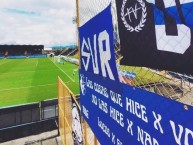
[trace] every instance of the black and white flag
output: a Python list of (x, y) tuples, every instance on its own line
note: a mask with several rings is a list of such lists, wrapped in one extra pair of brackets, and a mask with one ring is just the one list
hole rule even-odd
[(81, 121), (80, 110), (77, 105), (73, 97), (71, 95), (72, 105), (72, 134), (74, 142), (74, 145), (83, 145), (83, 137)]
[(139, 66), (150, 67), (150, 68), (166, 70), (189, 74), (193, 74), (193, 0), (182, 1), (180, 0), (116, 0), (117, 13), (118, 19), (119, 32), (121, 47), (121, 53), (123, 57), (121, 61), (121, 65)]

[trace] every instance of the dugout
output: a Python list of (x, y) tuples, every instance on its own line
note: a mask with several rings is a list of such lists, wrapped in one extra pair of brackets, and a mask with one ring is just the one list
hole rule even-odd
[(0, 45), (0, 56), (6, 56), (4, 57), (11, 56), (23, 56), (21, 55), (25, 56), (36, 55), (42, 54), (42, 52), (44, 48), (44, 46), (42, 45)]

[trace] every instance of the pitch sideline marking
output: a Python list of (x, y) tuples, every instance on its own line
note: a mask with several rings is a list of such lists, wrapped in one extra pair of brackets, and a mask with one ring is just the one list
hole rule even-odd
[(69, 80), (73, 80), (71, 81), (76, 82), (69, 76), (67, 76), (69, 75), (65, 72), (58, 66), (53, 62), (50, 60), (54, 65), (58, 68), (69, 78), (71, 79)]
[(52, 83), (52, 84), (38, 85), (34, 86), (22, 87), (16, 88), (4, 89), (0, 90), (0, 92), (4, 91), (15, 90), (20, 89), (24, 89), (28, 88), (37, 87), (45, 86), (54, 85), (58, 83)]

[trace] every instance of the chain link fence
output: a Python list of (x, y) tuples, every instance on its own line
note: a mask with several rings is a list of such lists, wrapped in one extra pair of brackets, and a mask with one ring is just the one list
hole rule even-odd
[[(117, 15), (116, 4), (115, 0), (108, 0), (104, 1), (100, 0), (79, 0), (79, 14), (80, 26), (84, 25), (87, 22), (107, 7), (110, 2), (112, 6), (112, 14), (114, 34), (114, 43), (115, 55), (117, 62), (117, 68), (121, 77), (120, 81), (126, 84), (141, 88), (142, 89), (164, 96), (173, 100), (181, 102), (189, 105), (193, 105), (192, 88), (193, 90), (193, 77), (190, 75), (182, 74), (164, 70), (147, 68), (148, 67), (126, 66), (120, 65), (120, 60), (122, 59), (121, 50), (120, 39), (118, 29), (118, 22)], [(174, 40), (176, 45), (173, 45), (171, 41), (172, 38), (166, 40), (165, 33), (161, 34), (157, 38), (158, 43), (164, 42), (165, 46), (163, 49), (166, 49), (167, 46), (174, 49), (170, 51), (176, 51), (182, 44), (176, 37)], [(167, 2), (166, 3), (166, 10), (160, 7), (161, 3), (157, 4), (159, 8), (170, 15), (175, 18), (176, 15), (178, 15), (177, 11), (171, 11), (167, 10), (167, 8), (171, 6), (171, 7), (175, 5), (175, 1)], [(177, 26), (179, 35), (182, 35), (181, 41), (188, 35), (189, 31), (185, 31), (182, 27)], [(188, 19), (192, 12), (192, 8), (185, 9), (190, 12), (183, 16)], [(155, 25), (156, 29), (160, 30), (162, 26), (160, 25)], [(130, 73), (131, 77), (129, 78), (124, 76), (126, 73)], [(153, 2), (147, 0), (148, 3)], [(149, 39), (149, 43), (151, 43), (151, 39)], [(136, 40), (134, 41), (140, 42), (140, 40)], [(185, 3), (182, 0), (181, 3)], [(160, 17), (157, 14), (156, 17)], [(184, 9), (187, 7), (183, 7)], [(155, 18), (155, 20), (157, 19), (159, 18)], [(102, 21), (101, 24), (102, 26)]]
[[(189, 105), (193, 105), (192, 88), (193, 90), (193, 77), (190, 75), (182, 74), (164, 70), (158, 69), (154, 69), (146, 67), (126, 66), (120, 65), (120, 62), (123, 57), (121, 54), (121, 49), (119, 32), (118, 27), (118, 22), (116, 6), (116, 0), (77, 0), (78, 4), (78, 15), (77, 19), (79, 27), (83, 26), (86, 23), (102, 11), (111, 3), (112, 21), (113, 19), (114, 48), (118, 72), (120, 80), (123, 83), (143, 89), (150, 92), (155, 93), (173, 100), (181, 102)], [(70, 96), (72, 96), (76, 100), (75, 96), (74, 96), (60, 79), (58, 83), (59, 89), (59, 127), (60, 133), (63, 143), (68, 145), (73, 144), (72, 131), (72, 121), (71, 108), (70, 110), (72, 104)], [(84, 140), (85, 144), (91, 145), (94, 144), (94, 145), (99, 144), (96, 138), (86, 122), (83, 120), (82, 126), (83, 128)], [(179, 46), (170, 44), (170, 39), (165, 40), (164, 34), (158, 36), (158, 42), (164, 42), (166, 46), (171, 45), (170, 47), (175, 50)], [(183, 33), (185, 38), (188, 31), (183, 30), (179, 27), (179, 33)], [(173, 5), (174, 0), (170, 3), (168, 7)], [(179, 40), (175, 39), (175, 43), (178, 44)], [(170, 14), (175, 17), (176, 13)], [(140, 42), (140, 39), (136, 39), (135, 41)], [(192, 12), (192, 8), (187, 10)], [(148, 0), (147, 0), (147, 2), (153, 2)], [(183, 17), (189, 17), (188, 15)], [(151, 41), (150, 37), (148, 41)], [(159, 30), (163, 28), (158, 28)], [(129, 74), (129, 77), (126, 76)]]

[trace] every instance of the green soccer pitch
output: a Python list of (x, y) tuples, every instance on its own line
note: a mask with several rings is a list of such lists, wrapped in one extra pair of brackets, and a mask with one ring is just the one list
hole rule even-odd
[(74, 94), (79, 94), (79, 85), (78, 70), (78, 66), (67, 62), (59, 64), (60, 63), (53, 63), (50, 58), (32, 58), (28, 59), (4, 59), (0, 60), (0, 108), (8, 106), (31, 103), (49, 99), (57, 98), (57, 77), (60, 76)]

